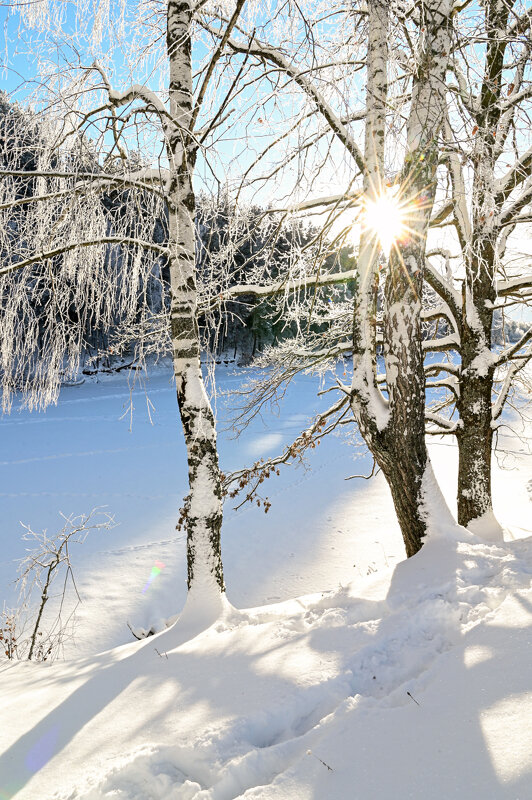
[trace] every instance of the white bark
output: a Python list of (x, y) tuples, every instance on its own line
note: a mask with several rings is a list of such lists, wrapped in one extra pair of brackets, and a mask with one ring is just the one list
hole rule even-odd
[(195, 230), (194, 225), (195, 203), (192, 180), (195, 157), (195, 146), (191, 129), (193, 92), (191, 54), (191, 27), (193, 15), (193, 4), (187, 0), (169, 0), (167, 10), (167, 44), (170, 79), (170, 122), (167, 126), (167, 147), (170, 175), (168, 198), (169, 226), (169, 261), (171, 285), (171, 319), (173, 362), (178, 402), (188, 455), (189, 493), (185, 504), (187, 536), (188, 589), (198, 603), (211, 602), (224, 590), (220, 543), (222, 516), (222, 487), (219, 467), (214, 416), (205, 388), (201, 370), (199, 336), (197, 324), (197, 296), (195, 266)]

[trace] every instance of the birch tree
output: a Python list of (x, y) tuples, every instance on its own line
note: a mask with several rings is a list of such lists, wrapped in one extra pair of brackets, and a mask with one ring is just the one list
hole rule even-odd
[[(358, 290), (353, 312), (353, 385), (339, 387), (347, 399), (365, 440), (389, 484), (408, 556), (418, 551), (431, 523), (431, 507), (434, 501), (444, 509), (443, 499), (433, 495), (437, 491), (425, 443), (424, 357), (421, 330), (426, 237), (436, 190), (436, 176), (446, 104), (445, 78), (453, 40), (453, 4), (444, 0), (431, 1), (393, 8), (391, 29), (389, 4), (374, 2), (363, 9), (367, 24), (365, 137), (364, 150), (360, 148), (350, 129), (328, 101), (311, 74), (291, 63), (284, 53), (253, 35), (243, 42), (231, 37), (227, 43), (236, 52), (246, 52), (284, 71), (309, 99), (351, 158), (353, 171), (362, 176), (362, 186), (355, 191), (353, 179), (345, 196), (328, 200), (336, 203), (356, 198), (361, 207), (362, 227), (356, 270)], [(411, 79), (411, 96), (407, 110), (406, 143), (403, 161), (395, 181), (398, 192), (394, 201), (386, 193), (385, 140), (388, 93), (388, 39), (404, 30), (409, 53), (399, 56)], [(394, 235), (386, 272), (382, 333), (385, 369), (384, 379), (377, 374), (376, 342), (377, 334), (376, 315), (382, 228), (374, 220), (384, 213), (390, 226), (403, 227), (402, 235)], [(267, 287), (256, 287), (257, 293), (270, 291)], [(322, 282), (314, 276), (306, 285)], [(323, 276), (323, 280), (332, 282), (331, 276)]]
[[(463, 524), (491, 515), (491, 463), (493, 438), (506, 403), (511, 400), (530, 360), (531, 331), (525, 326), (514, 342), (505, 336), (505, 314), (530, 300), (530, 271), (524, 258), (517, 265), (511, 243), (530, 221), (530, 151), (527, 133), (530, 92), (530, 12), (522, 2), (484, 3), (481, 10), (473, 4), (455, 4), (451, 12), (454, 30), (449, 46), (449, 91), (432, 94), (440, 116), (438, 144), (432, 148), (432, 180), (426, 173), (414, 190), (406, 163), (400, 175), (400, 211), (384, 197), (382, 176), (386, 173), (384, 146), (367, 148), (376, 139), (373, 127), (380, 111), (379, 125), (383, 131), (391, 108), (384, 81), (378, 84), (372, 73), (374, 65), (386, 60), (384, 11), (379, 27), (377, 3), (367, 9), (370, 30), (367, 59), (368, 101), (366, 112), (365, 167), (380, 179), (365, 177), (364, 194), (370, 217), (387, 215), (390, 229), (404, 214), (411, 240), (424, 243), (426, 234), (416, 221), (416, 215), (428, 222), (428, 210), (438, 196), (429, 222), (435, 232), (444, 227), (444, 246), (429, 249), (424, 278), (440, 299), (420, 311), (414, 339), (422, 342), (429, 392), (447, 390), (447, 397), (427, 406), (424, 414), (428, 433), (457, 435), (459, 451), (458, 494), (458, 521)], [(380, 395), (392, 378), (395, 342), (389, 309), (394, 300), (397, 277), (407, 274), (397, 268), (408, 254), (400, 241), (393, 247), (384, 292), (385, 311), (377, 320), (377, 266), (379, 261), (371, 221), (361, 236), (357, 266), (351, 277), (360, 279), (360, 291), (355, 319), (355, 377), (353, 387), (359, 400), (351, 406), (360, 425), (368, 427), (364, 409), (381, 407), (380, 423), (396, 408), (413, 408), (407, 398), (411, 376), (417, 373), (420, 386), (422, 354), (418, 349), (416, 367), (399, 370), (408, 377), (401, 400)], [(352, 349), (344, 324), (319, 344), (306, 334), (262, 359), (273, 368), (267, 379), (252, 386), (245, 414), (253, 413), (300, 369), (319, 369)], [(315, 75), (291, 64), (284, 53), (255, 41), (256, 50), (285, 70), (324, 112), (337, 139), (351, 135), (326, 100)], [(335, 425), (332, 415), (345, 424), (345, 404), (338, 403), (322, 416), (278, 458), (253, 467), (250, 473), (255, 480), (293, 457)], [(427, 35), (424, 4), (394, 8), (393, 20), (403, 28), (405, 52), (394, 54), (404, 68), (422, 56), (415, 30)], [(304, 284), (316, 290), (350, 276), (323, 274), (292, 276), (275, 286), (253, 287), (258, 297), (284, 292), (283, 303)], [(356, 192), (291, 205), (291, 210), (303, 213), (322, 204), (341, 211), (343, 203), (360, 201)], [(383, 344), (390, 354), (385, 372), (372, 380), (379, 326), (383, 325)], [(412, 136), (413, 107), (421, 73), (415, 69), (408, 135)], [(390, 442), (380, 449), (393, 455), (390, 462), (400, 464), (403, 447), (394, 453), (393, 433)], [(493, 337), (494, 320), (502, 319), (502, 351)], [(407, 449), (422, 465), (424, 444)], [(456, 228), (460, 256), (453, 247), (449, 226)], [(399, 413), (389, 430), (400, 431), (404, 418)], [(397, 505), (407, 502), (400, 484), (396, 488)], [(442, 166), (436, 195), (435, 157)], [(346, 147), (358, 165), (360, 159), (352, 142)], [(305, 312), (300, 303), (295, 313), (304, 318)], [(423, 270), (414, 270), (412, 286)], [(420, 300), (423, 293), (418, 283), (415, 293)], [(379, 439), (378, 425), (373, 427), (373, 437)], [(320, 304), (314, 297), (311, 306), (314, 311)], [(447, 335), (437, 334), (443, 323)], [(415, 423), (421, 442), (421, 423)], [(372, 45), (371, 29), (378, 32)], [(458, 357), (444, 355), (454, 350)], [(379, 445), (369, 447), (376, 454)], [(241, 481), (246, 472), (235, 475)]]
[[(237, 83), (223, 84), (217, 71), (226, 43), (244, 7), (244, 0), (237, 0), (227, 24), (221, 23), (217, 12), (210, 16), (221, 37), (218, 45), (209, 53), (194, 78), (193, 74), (192, 47), (196, 14), (203, 4), (170, 0), (162, 7), (157, 3), (111, 9), (104, 5), (78, 5), (78, 30), (74, 39), (65, 20), (63, 30), (54, 30), (55, 21), (62, 19), (56, 4), (43, 1), (21, 11), (25, 24), (41, 31), (48, 44), (60, 35), (79, 56), (79, 40), (86, 34), (91, 53), (105, 52), (106, 24), (131, 56), (131, 70), (143, 66), (148, 71), (155, 69), (163, 85), (158, 93), (146, 80), (115, 88), (105, 57), (59, 65), (48, 77), (47, 115), (55, 115), (54, 148), (66, 148), (73, 133), (91, 132), (95, 150), (104, 151), (89, 177), (48, 164), (33, 171), (34, 178), (59, 182), (31, 196), (44, 229), (49, 223), (50, 202), (66, 192), (70, 201), (51, 230), (44, 230), (43, 237), (18, 237), (24, 252), (13, 252), (14, 243), (7, 239), (3, 242), (8, 254), (1, 271), (3, 276), (21, 275), (24, 269), (38, 263), (53, 277), (59, 257), (75, 274), (104, 272), (105, 245), (113, 245), (132, 255), (134, 266), (148, 261), (148, 274), (166, 264), (170, 274), (169, 329), (179, 412), (187, 450), (189, 487), (182, 514), (187, 530), (188, 608), (210, 608), (216, 615), (223, 606), (225, 589), (221, 556), (222, 492), (214, 416), (202, 375), (197, 317), (197, 278), (195, 268), (195, 200), (193, 181), (198, 152), (205, 153), (215, 131), (224, 119)], [(98, 205), (98, 192), (110, 185), (138, 190), (152, 198), (152, 210), (165, 210), (168, 222), (168, 242), (160, 245), (153, 238), (154, 217), (144, 213), (140, 215), (145, 225), (133, 225), (131, 233), (108, 231), (106, 220), (89, 211)], [(113, 159), (125, 160), (132, 141), (138, 145), (152, 136), (161, 143), (159, 158), (140, 170), (110, 176), (105, 168)], [(8, 194), (2, 205), (6, 213), (12, 212), (19, 200)], [(125, 213), (135, 216), (135, 204), (129, 196)], [(16, 178), (14, 169), (9, 170), (8, 188)], [(65, 178), (75, 183), (67, 187), (59, 183)], [(156, 49), (160, 40), (165, 43), (164, 52)], [(89, 229), (80, 235), (79, 227), (85, 223)], [(139, 128), (138, 119), (147, 121)]]

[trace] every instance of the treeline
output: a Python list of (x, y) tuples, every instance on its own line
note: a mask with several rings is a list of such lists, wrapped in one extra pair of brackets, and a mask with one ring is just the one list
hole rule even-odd
[[(196, 260), (199, 296), (198, 323), (204, 347), (218, 359), (249, 363), (267, 347), (297, 336), (304, 317), (307, 333), (334, 340), (341, 303), (351, 300), (356, 287), (353, 281), (316, 292), (308, 288), (292, 294), (292, 302), (298, 305), (298, 314), (290, 315), (274, 296), (259, 298), (251, 292), (230, 300), (224, 298), (228, 288), (264, 280), (266, 274), (270, 283), (305, 274), (306, 269), (323, 274), (351, 270), (356, 266), (352, 247), (334, 248), (316, 225), (257, 204), (237, 213), (229, 196), (214, 198), (204, 195), (197, 198), (196, 229)], [(16, 271), (1, 285), (0, 312), (14, 315), (13, 335), (23, 335), (35, 344), (29, 368), (40, 363), (51, 331), (57, 329), (58, 314), (64, 317), (61, 329), (68, 340), (65, 348), (79, 351), (81, 365), (86, 371), (117, 368), (143, 353), (169, 353), (169, 272), (164, 255), (152, 261), (146, 255), (115, 244), (104, 244), (106, 283), (90, 282), (82, 293), (74, 280), (61, 284), (62, 298), (58, 306), (53, 274), (64, 266), (65, 255), (58, 255), (18, 275)], [(106, 159), (102, 164), (89, 139), (78, 135), (68, 150), (51, 147), (45, 118), (37, 118), (0, 95), (0, 168), (20, 173), (3, 177), (3, 196), (19, 204), (1, 212), (5, 239), (0, 254), (3, 269), (13, 263), (14, 253), (25, 253), (25, 239), (41, 228), (44, 242), (47, 230), (60, 223), (63, 208), (72, 200), (80, 177), (100, 183), (102, 174), (112, 177), (131, 176), (147, 166), (137, 154)], [(164, 247), (168, 240), (168, 210), (145, 189), (120, 181), (94, 193), (93, 212), (108, 233), (134, 238), (140, 226), (149, 231), (152, 240)], [(527, 325), (495, 313), (493, 323), (493, 341), (499, 344), (518, 341)], [(28, 214), (36, 214), (35, 205), (23, 201), (42, 193), (59, 196), (53, 214), (28, 224)], [(433, 324), (425, 325), (425, 338), (440, 338), (449, 333), (442, 322), (436, 331)], [(24, 282), (23, 300), (13, 307), (13, 296)], [(101, 301), (102, 285), (107, 296), (105, 313)], [(131, 294), (127, 302), (120, 295), (126, 290)], [(300, 309), (306, 305), (310, 312), (302, 317)], [(64, 177), (45, 175), (52, 170)], [(427, 300), (430, 304), (432, 291), (426, 290)], [(38, 177), (23, 174), (44, 172)], [(35, 328), (33, 341), (27, 334)]]
[[(238, 214), (228, 197), (214, 199), (203, 194), (197, 200), (196, 229), (197, 234), (196, 261), (200, 297), (198, 322), (204, 346), (216, 357), (249, 363), (264, 347), (294, 335), (296, 323), (277, 313), (275, 303), (267, 299), (260, 301), (252, 293), (227, 302), (224, 298), (226, 288), (250, 282), (250, 275), (269, 276), (274, 279), (300, 271), (320, 257), (322, 271), (354, 268), (352, 248), (335, 249), (323, 241), (318, 228), (299, 219), (288, 219), (271, 209), (255, 205)], [(80, 294), (73, 276), (71, 286), (60, 286), (69, 299), (58, 308), (54, 292), (54, 273), (64, 266), (65, 254), (32, 265), (31, 274), (13, 271), (10, 283), (3, 281), (0, 308), (6, 314), (18, 283), (24, 282), (25, 300), (17, 309), (21, 330), (36, 327), (34, 363), (40, 362), (48, 333), (56, 323), (58, 314), (66, 315), (66, 333), (76, 339), (84, 369), (117, 368), (139, 351), (163, 354), (169, 350), (168, 325), (158, 323), (169, 312), (169, 270), (164, 255), (152, 262), (145, 255), (114, 244), (105, 244), (104, 271), (114, 279), (108, 281), (108, 292), (118, 294), (114, 302), (107, 296), (107, 310), (104, 315), (94, 287)], [(60, 222), (62, 211), (71, 201), (81, 177), (99, 184), (102, 175), (129, 177), (147, 166), (135, 154), (108, 159), (102, 164), (88, 139), (78, 136), (75, 148), (50, 150), (50, 135), (44, 122), (0, 95), (0, 169), (20, 174), (3, 175), (3, 197), (19, 204), (2, 212), (4, 228), (9, 231), (9, 240), (0, 251), (3, 269), (22, 260), (29, 231), (41, 228), (44, 242), (47, 230)], [(134, 238), (140, 227), (150, 230), (150, 239), (164, 247), (168, 240), (168, 215), (164, 204), (154, 202), (151, 193), (129, 181), (93, 193), (93, 212), (108, 233)], [(35, 204), (23, 202), (39, 194), (58, 195), (53, 216), (37, 218)], [(123, 288), (134, 286), (134, 314), (118, 297)], [(317, 309), (311, 324), (317, 333), (329, 324)], [(330, 293), (332, 299), (352, 294), (352, 285)], [(52, 170), (63, 177), (47, 175)], [(26, 177), (25, 172), (43, 174)], [(28, 224), (30, 213), (36, 217)]]

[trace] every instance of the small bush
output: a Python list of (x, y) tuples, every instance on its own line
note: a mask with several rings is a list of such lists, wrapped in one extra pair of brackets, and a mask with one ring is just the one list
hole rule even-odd
[[(47, 531), (35, 532), (28, 526), (23, 526), (26, 530), (22, 538), (34, 545), (18, 563), (18, 577), (15, 582), (19, 589), (19, 600), (17, 609), (4, 608), (0, 616), (0, 653), (9, 659), (24, 659), (42, 661), (52, 660), (59, 654), (66, 636), (73, 630), (76, 610), (81, 600), (76, 584), (70, 557), (70, 545), (83, 543), (89, 531), (97, 529), (110, 529), (116, 525), (112, 516), (96, 508), (88, 514), (66, 516), (61, 514), (64, 521), (63, 528), (53, 536), (48, 536)], [(70, 586), (74, 591), (76, 600), (73, 609), (65, 615), (65, 601)], [(58, 599), (59, 606), (55, 616), (45, 615), (46, 604), (53, 598)], [(58, 578), (61, 578), (59, 592), (52, 593), (52, 587)]]

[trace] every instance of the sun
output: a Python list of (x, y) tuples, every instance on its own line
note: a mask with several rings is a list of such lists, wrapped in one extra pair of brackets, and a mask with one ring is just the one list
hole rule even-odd
[(407, 230), (406, 210), (395, 196), (389, 191), (383, 191), (376, 199), (365, 203), (363, 218), (364, 227), (375, 234), (385, 255), (388, 259), (393, 244), (405, 237)]

